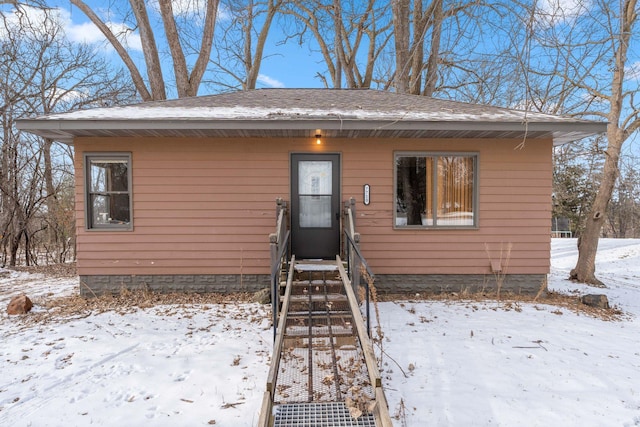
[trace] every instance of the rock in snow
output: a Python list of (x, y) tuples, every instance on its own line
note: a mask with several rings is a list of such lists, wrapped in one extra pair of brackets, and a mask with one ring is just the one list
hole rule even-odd
[(28, 312), (32, 309), (33, 305), (32, 301), (24, 294), (12, 298), (9, 303), (7, 307), (7, 313), (10, 315), (26, 314)]
[(269, 288), (265, 288), (255, 293), (253, 297), (253, 301), (258, 303), (261, 304), (269, 304), (271, 301), (271, 292)]
[(583, 295), (580, 299), (583, 304), (593, 307), (597, 308), (608, 309), (610, 308), (607, 296), (603, 294), (586, 294), (588, 295)]

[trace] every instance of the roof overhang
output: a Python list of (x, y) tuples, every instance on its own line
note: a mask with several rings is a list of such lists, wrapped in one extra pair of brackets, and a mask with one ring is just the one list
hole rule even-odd
[(523, 140), (552, 139), (556, 145), (603, 133), (607, 124), (572, 117), (459, 102), (421, 96), (366, 89), (259, 89), (119, 106), (103, 107), (51, 114), (30, 119), (17, 120), (17, 128), (48, 138), (70, 144), (77, 137), (178, 137), (201, 138), (299, 138), (312, 137), (319, 131), (324, 138), (410, 138), (519, 139)]
[(313, 137), (319, 129), (323, 137), (330, 138), (446, 138), (531, 139), (552, 138), (555, 146), (606, 132), (606, 122), (538, 122), (462, 121), (380, 120), (337, 118), (290, 118), (257, 120), (253, 119), (192, 119), (183, 117), (172, 119), (79, 119), (70, 120), (58, 119), (18, 119), (17, 124), (18, 129), (71, 145), (76, 137), (185, 137), (258, 138)]

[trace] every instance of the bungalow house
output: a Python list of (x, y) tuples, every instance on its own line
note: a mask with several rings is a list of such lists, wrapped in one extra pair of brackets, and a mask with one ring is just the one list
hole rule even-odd
[(143, 286), (162, 291), (223, 292), (260, 289), (269, 285), (270, 262), (269, 235), (275, 231), (276, 199), (288, 201), (292, 253), (299, 258), (333, 258), (342, 251), (342, 203), (353, 198), (357, 232), (361, 234), (361, 251), (375, 275), (377, 288), (387, 291), (454, 290), (492, 285), (495, 272), (504, 276), (505, 286), (515, 291), (539, 289), (550, 269), (552, 146), (604, 132), (607, 124), (570, 118), (372, 90), (286, 89), (265, 89), (47, 115), (18, 121), (18, 128), (74, 146), (77, 226), (77, 266), (83, 294), (113, 292), (125, 287)]

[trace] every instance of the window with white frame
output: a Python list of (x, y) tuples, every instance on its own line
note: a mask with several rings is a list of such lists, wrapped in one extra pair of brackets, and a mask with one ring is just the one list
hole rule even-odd
[(443, 153), (395, 153), (395, 228), (472, 228), (477, 227), (477, 196), (478, 192), (477, 175), (477, 154)]
[(86, 224), (87, 229), (131, 229), (132, 217), (131, 210), (131, 153), (85, 153)]

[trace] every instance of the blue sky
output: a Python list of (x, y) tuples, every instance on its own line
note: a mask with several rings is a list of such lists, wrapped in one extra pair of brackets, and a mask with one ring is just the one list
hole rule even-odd
[[(306, 43), (301, 45), (291, 42), (284, 45), (279, 43), (282, 37), (278, 23), (274, 21), (269, 37), (258, 83), (258, 87), (322, 87), (322, 81), (315, 77), (317, 72), (324, 68), (319, 55), (312, 52)], [(73, 41), (93, 43), (102, 43), (103, 47), (102, 52), (115, 61), (121, 61), (116, 53), (107, 43), (103, 35), (89, 20), (84, 14), (67, 0), (50, 0), (46, 3), (53, 7), (59, 8), (60, 19), (63, 24), (67, 37)], [(127, 38), (130, 54), (142, 63), (141, 46), (136, 32)], [(86, 0), (87, 4), (93, 8), (102, 17), (109, 16), (103, 1)], [(114, 13), (113, 18), (109, 25), (116, 28), (122, 28), (122, 23)], [(218, 17), (218, 29), (223, 23), (226, 18), (224, 10), (220, 10)], [(166, 77), (168, 80), (171, 69), (167, 69)], [(203, 87), (201, 93), (208, 90)]]
[[(261, 69), (261, 76), (258, 81), (258, 87), (322, 87), (323, 83), (315, 74), (323, 72), (326, 68), (318, 52), (312, 52), (307, 41), (300, 45), (296, 40), (291, 40), (286, 44), (279, 43), (283, 38), (279, 24), (276, 19), (273, 24), (267, 43), (267, 47)], [(91, 43), (102, 43), (101, 53), (112, 59), (114, 65), (122, 65), (121, 61), (100, 32), (79, 9), (71, 5), (70, 0), (47, 0), (48, 5), (60, 8), (60, 18), (68, 38), (74, 41), (85, 41)], [(584, 13), (584, 5), (590, 5), (592, 0), (538, 0), (538, 4), (542, 11), (551, 12), (556, 9), (564, 10), (563, 18), (550, 19), (550, 25), (560, 25), (564, 22), (573, 18), (576, 13)], [(120, 17), (114, 12), (109, 12), (105, 5), (123, 4), (126, 9), (127, 2), (108, 2), (96, 0), (85, 0), (102, 17), (111, 16), (110, 26), (123, 28)], [(136, 32), (127, 38), (132, 54), (143, 65), (140, 42)], [(630, 72), (640, 77), (640, 52), (631, 51), (632, 58)], [(174, 10), (179, 9), (180, 5), (192, 5), (201, 0), (174, 0)], [(222, 8), (218, 17), (218, 28), (229, 19)], [(171, 70), (167, 60), (166, 80), (171, 82)], [(200, 94), (215, 91), (210, 87), (202, 87)], [(154, 19), (152, 6), (151, 18)], [(3, 9), (9, 6), (3, 5)]]
[[(315, 76), (318, 70), (326, 68), (317, 54), (312, 53), (307, 45), (277, 46), (271, 43), (267, 53), (273, 55), (268, 57), (263, 61), (261, 74), (277, 82), (282, 84), (282, 87), (306, 87), (310, 88), (319, 87), (323, 87), (322, 81)], [(264, 81), (258, 83), (265, 87), (269, 86)], [(272, 84), (271, 87), (277, 87), (277, 84)], [(270, 38), (275, 39), (274, 35)]]
[[(277, 18), (272, 25), (262, 66), (260, 84), (264, 87), (321, 87), (323, 82), (315, 76), (319, 70), (323, 72), (326, 68), (318, 52), (312, 52), (306, 40), (301, 46), (295, 40), (291, 40), (285, 45), (279, 43), (283, 38)], [(45, 0), (48, 5), (60, 8), (60, 19), (63, 23), (68, 38), (74, 41), (85, 41), (91, 43), (104, 41), (104, 37), (80, 10), (70, 4), (70, 0)], [(575, 15), (586, 11), (584, 5), (590, 5), (592, 0), (537, 0), (538, 7), (544, 12), (551, 13), (555, 10), (563, 10), (562, 18), (549, 19), (550, 25), (560, 25), (568, 20), (573, 19)], [(110, 26), (123, 28), (121, 18), (113, 8), (120, 3), (95, 0), (84, 0), (102, 17), (111, 16)], [(126, 39), (128, 40), (132, 53), (141, 52), (140, 42), (136, 32)], [(203, 0), (174, 0), (174, 10), (197, 4)], [(222, 5), (218, 17), (218, 28), (229, 18)], [(113, 61), (120, 61), (114, 51), (104, 42), (104, 53), (113, 57)], [(635, 52), (635, 58), (631, 62), (636, 63), (635, 73), (640, 74), (640, 52)], [(154, 7), (150, 6), (152, 22), (154, 18)], [(151, 4), (158, 0), (150, 0)], [(122, 4), (129, 3), (122, 0)]]
[[(257, 87), (323, 87), (323, 81), (316, 76), (318, 72), (324, 72), (326, 67), (319, 53), (312, 51), (308, 41), (299, 44), (293, 39), (286, 44), (279, 43), (284, 39), (277, 19), (272, 25)], [(110, 45), (105, 41), (104, 37), (85, 15), (67, 0), (46, 0), (47, 5), (59, 8), (60, 20), (63, 24), (67, 37), (73, 41), (95, 43), (99, 45), (98, 52), (110, 58), (114, 65), (121, 66), (122, 62)], [(542, 11), (553, 15), (553, 10), (564, 10), (562, 17), (549, 20), (548, 27), (559, 27), (583, 13), (594, 4), (594, 0), (538, 0), (538, 4)], [(121, 19), (115, 12), (110, 14), (105, 5), (123, 5), (128, 8), (126, 0), (113, 1), (85, 0), (102, 17), (112, 16), (110, 24), (113, 28), (123, 27)], [(640, 84), (640, 51), (632, 48), (629, 52), (628, 81), (631, 86)], [(143, 64), (139, 39), (134, 31), (127, 39), (130, 51), (139, 63)], [(639, 147), (635, 147), (638, 134), (625, 145), (625, 150), (636, 151)], [(175, 8), (185, 4), (194, 4), (201, 0), (174, 0)], [(171, 67), (167, 60), (165, 75), (166, 82), (172, 82)], [(199, 94), (213, 93), (217, 89), (203, 84)], [(218, 17), (218, 26), (222, 25), (228, 17), (222, 8)], [(11, 6), (4, 4), (0, 8), (5, 11)], [(635, 40), (638, 47), (639, 30)], [(170, 91), (169, 96), (176, 97)], [(152, 12), (151, 20), (155, 19)], [(150, 0), (151, 3), (158, 0)]]

